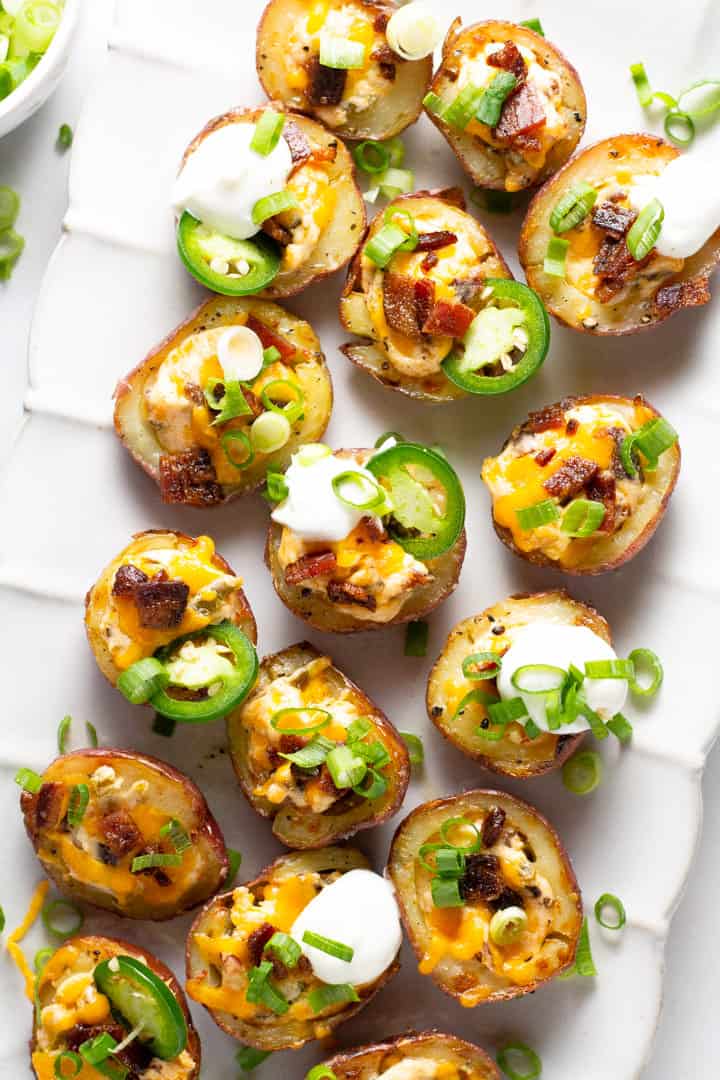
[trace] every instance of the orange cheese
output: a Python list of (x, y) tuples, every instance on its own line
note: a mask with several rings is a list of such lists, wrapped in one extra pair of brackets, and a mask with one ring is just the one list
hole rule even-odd
[(251, 1019), (257, 1012), (255, 1005), (247, 1002), (244, 989), (240, 990), (232, 990), (224, 986), (213, 987), (206, 984), (202, 978), (192, 978), (187, 981), (186, 988), (188, 995), (194, 1000), (213, 1010), (226, 1012), (240, 1019)]
[(386, 577), (402, 570), (405, 558), (405, 553), (401, 546), (393, 541), (375, 540), (365, 525), (361, 522), (346, 538), (339, 542), (330, 545), (336, 554), (338, 570), (351, 570), (366, 556), (376, 565), (382, 577)]
[(431, 931), (429, 945), (419, 965), (419, 969), (422, 974), (429, 974), (446, 955), (460, 961), (468, 961), (483, 949), (488, 937), (489, 917), (481, 907), (466, 906), (461, 908), (432, 908), (425, 918)]
[[(32, 1056), (32, 1065), (38, 1080), (56, 1080), (55, 1061), (61, 1051), (33, 1051)], [(72, 1074), (75, 1080), (97, 1080), (102, 1075), (92, 1066), (83, 1061), (81, 1070), (77, 1073)], [(71, 1076), (70, 1071), (66, 1075)]]
[(34, 924), (41, 912), (49, 887), (49, 882), (45, 880), (38, 884), (33, 894), (24, 918), (21, 923), (8, 937), (6, 943), (6, 948), (25, 980), (25, 992), (30, 1001), (34, 1000), (35, 982), (35, 975), (26, 960), (23, 952), (19, 945)]

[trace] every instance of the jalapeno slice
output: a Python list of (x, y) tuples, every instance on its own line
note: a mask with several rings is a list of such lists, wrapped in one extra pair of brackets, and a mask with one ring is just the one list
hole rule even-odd
[(155, 1056), (163, 1060), (173, 1060), (186, 1048), (188, 1037), (187, 1023), (182, 1009), (175, 996), (165, 982), (146, 965), (135, 958), (123, 954), (100, 963), (94, 970), (94, 981), (99, 991), (107, 997), (114, 1012), (118, 1013), (131, 1030), (142, 1025), (137, 1039), (149, 1047)]
[[(214, 292), (230, 296), (239, 296), (257, 293), (267, 286), (277, 275), (280, 263), (280, 256), (277, 246), (271, 239), (261, 232), (250, 240), (237, 240), (210, 229), (186, 211), (180, 219), (177, 229), (177, 245), (180, 256), (188, 271), (202, 284)], [(241, 274), (238, 267), (244, 270), (247, 265), (247, 271)]]
[(456, 347), (442, 364), (443, 371), (452, 382), (469, 393), (480, 395), (502, 394), (521, 386), (540, 368), (547, 354), (550, 341), (549, 319), (545, 307), (535, 292), (522, 283), (506, 279), (488, 279), (484, 284), (491, 294), (471, 325), (460, 347)]
[(463, 530), (465, 515), (465, 497), (459, 478), (445, 458), (429, 448), (413, 443), (401, 443), (372, 456), (366, 466), (388, 491), (393, 509), (384, 522), (391, 537), (410, 554), (422, 561), (440, 556), (454, 545)]
[[(149, 699), (150, 705), (161, 715), (181, 722), (198, 723), (210, 722), (225, 716), (244, 699), (254, 684), (258, 668), (257, 654), (253, 644), (243, 632), (227, 620), (178, 639), (156, 653), (156, 657), (170, 675), (170, 683), (155, 690)], [(232, 653), (232, 660), (216, 655), (214, 662), (201, 655), (187, 661), (183, 675), (176, 672), (177, 662), (172, 659), (186, 642), (196, 641), (207, 637), (222, 644)], [(206, 688), (210, 690), (207, 696), (192, 700), (174, 698), (168, 691), (174, 686), (196, 691)], [(194, 665), (200, 669), (193, 672)]]

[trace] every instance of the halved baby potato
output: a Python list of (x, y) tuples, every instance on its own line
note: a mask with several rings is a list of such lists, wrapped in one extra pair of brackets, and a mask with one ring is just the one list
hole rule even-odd
[[(272, 102), (271, 108), (286, 115), (281, 137), (288, 141), (293, 163), (285, 188), (294, 196), (298, 206), (269, 217), (251, 243), (258, 240), (279, 264), (277, 272), (266, 286), (251, 290), (255, 295), (274, 300), (292, 296), (347, 264), (357, 250), (366, 222), (364, 202), (356, 181), (355, 167), (350, 153), (339, 138), (316, 121)], [(207, 236), (189, 231), (186, 237), (181, 219), (179, 231), (179, 250), (186, 267), (204, 284), (216, 291), (230, 294), (241, 292), (247, 260), (240, 249), (235, 259), (232, 239), (211, 230)], [(229, 124), (256, 125), (265, 112), (264, 108), (238, 108), (212, 119), (192, 141), (185, 152), (180, 169), (208, 136)], [(214, 269), (218, 255), (227, 267), (221, 275)]]
[(534, 739), (527, 737), (523, 724), (511, 723), (501, 739), (494, 741), (482, 737), (482, 722), (487, 719), (487, 708), (473, 700), (461, 707), (466, 695), (477, 689), (496, 696), (496, 679), (467, 678), (463, 673), (463, 662), (473, 654), (492, 653), (501, 658), (513, 643), (519, 630), (535, 623), (587, 627), (611, 645), (610, 631), (606, 620), (588, 605), (569, 596), (565, 590), (559, 589), (531, 594), (516, 594), (461, 622), (452, 630), (429, 676), (426, 699), (428, 715), (443, 736), (463, 752), (486, 768), (503, 775), (524, 779), (540, 775), (557, 768), (577, 749), (583, 738), (583, 734), (565, 735), (544, 732)]
[[(190, 998), (204, 1005), (217, 1025), (228, 1034), (246, 1044), (265, 1051), (300, 1047), (310, 1040), (327, 1037), (335, 1028), (356, 1014), (399, 969), (397, 956), (374, 982), (355, 987), (357, 1000), (340, 999), (315, 1012), (312, 1002), (312, 993), (325, 987), (304, 956), (290, 969), (273, 955), (265, 954), (265, 946), (276, 931), (288, 936), (297, 917), (317, 895), (349, 871), (369, 869), (367, 858), (353, 847), (330, 847), (314, 851), (288, 854), (276, 860), (254, 880), (210, 901), (197, 917), (190, 930), (187, 942), (187, 991)], [(275, 1003), (276, 1012), (267, 1003), (247, 1001), (249, 971), (264, 960), (273, 960), (272, 989), (283, 997), (288, 1008)]]
[[(254, 298), (217, 296), (205, 302), (150, 353), (115, 389), (115, 430), (135, 460), (159, 485), (164, 502), (203, 507), (214, 506), (258, 489), (264, 483), (267, 471), (286, 468), (294, 451), (305, 443), (319, 441), (329, 422), (333, 397), (331, 380), (319, 340), (308, 323), (275, 304)], [(227, 377), (219, 354), (235, 347), (232, 329), (240, 326), (255, 336), (248, 340), (269, 358), (257, 375), (237, 389), (241, 403), (223, 413), (227, 391), (223, 380)], [(285, 416), (286, 440), (278, 449), (265, 449), (256, 419), (275, 414)]]
[[(720, 226), (701, 248), (686, 260), (659, 255), (655, 248), (639, 262), (632, 257), (625, 238), (637, 215), (628, 197), (635, 180), (660, 175), (670, 162), (679, 157), (679, 150), (661, 138), (646, 134), (623, 134), (602, 141), (578, 153), (535, 196), (528, 209), (520, 237), (519, 256), (529, 284), (539, 293), (551, 314), (570, 328), (599, 335), (629, 334), (658, 324), (679, 309), (706, 304), (710, 298), (709, 278), (720, 259)], [(556, 205), (579, 185), (587, 185), (598, 193), (593, 206), (578, 223), (560, 234), (568, 243), (564, 276), (545, 273), (544, 260), (554, 231), (549, 221)]]
[[(105, 936), (88, 935), (70, 938), (55, 951), (37, 976), (32, 1036), (30, 1043), (32, 1067), (38, 1080), (54, 1080), (58, 1077), (125, 1076), (138, 1080), (198, 1080), (201, 1062), (201, 1043), (192, 1022), (183, 991), (171, 971), (157, 957), (125, 941)], [(103, 1058), (89, 1047), (101, 1037), (119, 1048)], [(86, 1064), (82, 1049), (88, 1049), (97, 1066)]]
[(396, 1036), (383, 1042), (341, 1052), (322, 1064), (339, 1080), (450, 1080), (500, 1080), (500, 1072), (488, 1054), (479, 1047), (455, 1036), (433, 1030)]
[[(586, 98), (577, 72), (556, 46), (530, 29), (507, 21), (490, 20), (463, 27), (459, 17), (451, 26), (443, 46), (442, 61), (433, 78), (431, 90), (441, 101), (425, 111), (447, 140), (467, 174), (481, 188), (517, 191), (539, 185), (566, 163), (583, 134), (586, 120)], [(501, 75), (513, 75), (517, 81), (503, 103), (498, 119), (491, 125), (474, 118), (480, 104), (480, 91)], [(453, 106), (461, 93), (472, 100), (474, 88), (476, 104), (467, 110)]]
[[(498, 537), (514, 553), (535, 565), (557, 568), (568, 574), (601, 574), (622, 566), (645, 546), (662, 520), (680, 470), (680, 449), (676, 435), (652, 405), (639, 395), (632, 399), (616, 395), (591, 395), (569, 398), (530, 414), (528, 419), (514, 429), (498, 456), (485, 459), (481, 475), (491, 494), (493, 522)], [(637, 452), (639, 445), (633, 441), (652, 428), (662, 428), (668, 444), (655, 464)], [(527, 511), (536, 516), (534, 524), (523, 520)], [(575, 524), (578, 528), (570, 529), (571, 519), (579, 511)], [(594, 526), (590, 514), (600, 515)]]
[(20, 803), (26, 830), (45, 872), (65, 894), (128, 918), (159, 920), (171, 918), (202, 903), (220, 887), (227, 874), (228, 864), (223, 835), (203, 796), (193, 781), (166, 763), (132, 751), (113, 749), (88, 749), (66, 754), (53, 761), (42, 775), (42, 785), (36, 793), (23, 791)]
[[(240, 786), (254, 810), (272, 820), (273, 834), (291, 848), (316, 848), (351, 837), (358, 831), (383, 823), (399, 809), (407, 789), (410, 773), (408, 753), (402, 737), (376, 704), (324, 655), (305, 641), (262, 659), (256, 685), (244, 703), (227, 718), (229, 749)], [(364, 761), (368, 770), (353, 783), (337, 786), (326, 759), (336, 747), (351, 748), (361, 767)], [(318, 750), (312, 758), (304, 756)]]
[[(573, 965), (583, 918), (580, 891), (568, 857), (554, 829), (533, 807), (503, 792), (476, 790), (419, 805), (398, 827), (390, 852), (387, 872), (394, 886), (406, 930), (419, 960), (419, 972), (431, 976), (440, 988), (470, 1008), (489, 1001), (509, 1000), (532, 992)], [(439, 847), (454, 853), (461, 862), (448, 890), (459, 894), (459, 904), (445, 907), (448, 879), (436, 876)]]
[[(432, 74), (432, 56), (412, 61), (404, 59), (390, 48), (385, 33), (388, 22), (400, 5), (392, 0), (313, 0), (270, 0), (258, 26), (256, 58), (258, 76), (269, 98), (283, 102), (289, 108), (310, 114), (343, 138), (384, 140), (396, 135), (418, 119)], [(349, 69), (326, 67), (320, 63), (320, 42), (322, 33), (365, 45), (365, 53), (361, 67)]]

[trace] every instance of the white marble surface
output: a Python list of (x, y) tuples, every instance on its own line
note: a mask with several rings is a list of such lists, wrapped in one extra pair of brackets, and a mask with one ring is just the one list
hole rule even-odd
[[(68, 75), (58, 93), (24, 128), (0, 141), (0, 184), (9, 183), (23, 194), (23, 206), (19, 227), (26, 237), (27, 249), (10, 284), (0, 286), (0, 362), (4, 374), (0, 399), (0, 463), (5, 461), (21, 422), (21, 403), (26, 384), (26, 343), (32, 307), (46, 264), (59, 236), (60, 224), (67, 203), (66, 184), (68, 156), (60, 157), (53, 146), (59, 124), (76, 122), (80, 103), (104, 62), (103, 45), (109, 23), (110, 7), (108, 0), (94, 0), (86, 5), (84, 26)], [(666, 1003), (653, 1059), (642, 1076), (648, 1080), (672, 1080), (699, 1077), (720, 1052), (720, 1034), (715, 1018), (715, 970), (720, 954), (715, 927), (715, 898), (720, 872), (713, 854), (720, 824), (720, 770), (720, 751), (710, 756), (705, 782), (706, 814), (705, 831), (686, 896), (673, 923), (667, 955)], [(667, 18), (661, 23), (662, 6), (645, 2), (633, 5), (634, 40), (640, 40), (637, 30), (646, 19), (666, 29), (666, 40), (643, 48), (644, 59), (650, 51), (656, 64), (664, 63), (667, 74), (690, 67), (693, 75), (712, 73), (691, 68), (695, 49), (708, 56), (708, 35), (718, 43), (718, 17), (708, 14), (712, 8), (696, 3), (679, 13), (668, 4)], [(606, 836), (593, 854), (581, 849), (583, 820), (574, 821), (570, 841), (579, 867), (588, 877), (593, 859), (602, 861), (598, 881), (615, 866), (616, 848), (622, 843), (624, 816), (633, 818), (633, 805), (618, 805), (615, 834)], [(38, 542), (42, 531), (53, 523), (53, 505), (47, 502), (31, 509), (21, 529), (15, 521), (9, 529), (16, 539), (26, 531), (29, 549)], [(668, 785), (666, 796), (654, 810), (655, 819), (685, 817), (692, 821), (692, 791)], [(678, 725), (689, 726), (702, 718), (682, 715), (680, 708), (673, 708), (656, 719), (664, 747), (682, 744), (673, 731)], [(631, 828), (636, 884), (642, 886), (644, 858), (662, 863), (662, 850), (646, 848)], [(666, 618), (688, 626), (696, 623), (693, 606), (703, 595), (688, 596), (684, 612), (673, 608), (677, 594), (668, 588)], [(659, 346), (658, 367), (669, 377), (671, 365), (663, 341), (671, 351), (679, 339), (674, 332), (661, 330), (653, 337)], [(25, 750), (28, 764), (42, 766), (49, 745), (35, 746), (29, 741), (15, 753)], [(35, 435), (42, 443), (34, 448), (40, 461), (43, 451), (51, 456), (53, 421), (43, 421), (47, 426)], [(681, 375), (677, 394), (665, 381), (661, 393), (677, 412), (687, 393)], [(639, 614), (623, 626), (623, 637), (644, 642)], [(47, 338), (49, 322), (47, 312), (43, 321), (44, 341), (37, 346), (37, 355), (47, 362), (51, 342)], [(137, 509), (146, 516), (153, 506), (153, 494), (143, 489)], [(674, 542), (680, 550), (687, 522), (673, 521)], [(59, 363), (53, 370), (53, 393), (63, 390), (63, 366)], [(551, 25), (556, 4), (546, 0), (540, 12), (546, 25)], [(583, 1014), (587, 1003), (579, 998), (561, 999)], [(16, 1074), (3, 1068), (5, 1048), (0, 1045), (0, 1075), (9, 1079)], [(612, 1055), (608, 1044), (607, 1080), (620, 1080), (611, 1067)], [(392, 415), (394, 399), (383, 400), (382, 417)], [(189, 303), (190, 289), (173, 301), (181, 309)], [(624, 980), (633, 980), (635, 973), (618, 959)], [(58, 306), (57, 319), (62, 318), (62, 297), (55, 288), (52, 299)], [(708, 569), (708, 579), (717, 588), (718, 566)], [(108, 435), (97, 435), (98, 455), (106, 446)], [(524, 789), (523, 796), (540, 801), (540, 791)], [(614, 103), (619, 97), (615, 94), (610, 106), (616, 124), (621, 125)], [(19, 473), (10, 478), (10, 488), (17, 497), (14, 481), (23, 482)], [(683, 578), (682, 567), (672, 565), (673, 579)], [(32, 600), (28, 600), (22, 610), (30, 622)], [(596, 1031), (587, 1043), (596, 1046), (601, 1042)], [(663, 891), (672, 892), (673, 882), (662, 882)], [(592, 349), (595, 363), (601, 359), (602, 350)], [(662, 588), (658, 587), (655, 602), (663, 603)], [(167, 313), (167, 326), (174, 322), (175, 311)], [(602, 1037), (612, 1044), (612, 1030), (607, 1030)], [(3, 979), (11, 976), (3, 961)], [(67, 591), (74, 592), (76, 583), (71, 579)], [(38, 704), (46, 690), (38, 687)], [(0, 521), (5, 519), (4, 507), (0, 504)], [(707, 702), (706, 709), (715, 710), (715, 702)], [(511, 572), (518, 570), (514, 563), (505, 568)], [(627, 760), (624, 769), (638, 768)], [(522, 584), (522, 575), (515, 574), (515, 582)], [(148, 330), (142, 329), (140, 336), (147, 340)], [(624, 898), (632, 903), (633, 898), (627, 890)], [(654, 791), (662, 790), (659, 776)], [(23, 438), (33, 441), (30, 429)], [(536, 13), (527, 9), (520, 18)], [(618, 860), (618, 868), (631, 860)], [(617, 1007), (621, 1011), (624, 1003), (618, 998)], [(642, 780), (638, 778), (637, 789), (641, 793)], [(573, 56), (580, 67), (582, 57)], [(57, 702), (63, 698), (58, 686)], [(681, 57), (672, 66), (673, 55)], [(143, 312), (137, 322), (143, 327)], [(94, 380), (88, 371), (91, 390)], [(623, 790), (629, 790), (626, 776)], [(602, 1069), (592, 1075), (604, 1076)], [(211, 111), (209, 101), (202, 106)], [(185, 0), (186, 5), (200, 0)], [(575, 1063), (582, 1070), (582, 1060)]]

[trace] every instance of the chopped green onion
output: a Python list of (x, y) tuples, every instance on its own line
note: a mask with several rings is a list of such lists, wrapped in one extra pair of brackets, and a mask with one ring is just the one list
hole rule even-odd
[(292, 969), (296, 967), (300, 959), (302, 952), (300, 945), (289, 935), (280, 931), (276, 931), (264, 947), (264, 951), (272, 952), (287, 968)]
[(630, 679), (634, 677), (634, 665), (630, 660), (620, 659), (605, 659), (596, 661), (586, 661), (585, 666), (585, 673), (586, 677), (596, 679)]
[(165, 666), (160, 661), (153, 657), (148, 657), (134, 663), (119, 675), (117, 687), (126, 699), (134, 704), (144, 704), (159, 690), (165, 688), (169, 682), (169, 676)]
[[(615, 931), (623, 928), (626, 922), (626, 912), (622, 902), (616, 895), (605, 893), (597, 900), (594, 910), (596, 919), (601, 926), (606, 929)], [(615, 915), (614, 921), (607, 921), (604, 913), (606, 908), (610, 908), (614, 911)]]
[(383, 144), (390, 153), (390, 161), (389, 163), (391, 167), (401, 167), (405, 158), (405, 146), (402, 139), (398, 136), (394, 136)]
[(305, 1080), (337, 1080), (336, 1074), (328, 1067), (322, 1064), (320, 1064), (311, 1068), (306, 1075)]
[(261, 414), (253, 422), (250, 428), (250, 438), (253, 448), (263, 454), (271, 454), (285, 446), (291, 437), (292, 431), (289, 420), (281, 413), (274, 411), (270, 411)]
[(36, 794), (40, 789), (43, 783), (42, 776), (28, 768), (20, 768), (14, 777), (15, 783), (22, 787), (23, 790), (31, 794)]
[(556, 204), (550, 216), (550, 224), (555, 233), (563, 233), (572, 229), (582, 222), (591, 210), (597, 199), (598, 191), (585, 181), (581, 181), (564, 194)]
[[(460, 877), (464, 873), (465, 863), (465, 856), (460, 852), (442, 843), (429, 842), (421, 845), (418, 851), (417, 860), (426, 871), (432, 875), (455, 877)], [(444, 866), (444, 875), (439, 875), (437, 861), (441, 853), (451, 853), (453, 862), (450, 864), (450, 854), (443, 858)], [(432, 865), (424, 857), (429, 854), (435, 854), (435, 861)]]
[(266, 495), (269, 501), (276, 503), (284, 501), (287, 497), (289, 493), (289, 489), (283, 474), (276, 472), (268, 471), (266, 478)]
[(182, 855), (175, 853), (162, 853), (154, 852), (148, 854), (137, 856), (132, 860), (131, 867), (131, 873), (138, 873), (148, 869), (175, 866), (180, 866), (182, 863)]
[(325, 762), (336, 788), (341, 789), (353, 788), (360, 784), (368, 771), (365, 761), (348, 746), (344, 744), (339, 744), (327, 756)]
[(628, 232), (626, 239), (627, 247), (634, 259), (639, 262), (646, 257), (655, 245), (661, 230), (664, 214), (664, 209), (658, 198), (653, 198), (641, 211)]
[(323, 30), (320, 35), (320, 44), (319, 61), (322, 66), (342, 70), (359, 69), (365, 66), (366, 48), (363, 43), (335, 36)]
[(0, 932), (1, 934), (4, 930), (6, 922), (6, 918), (3, 907), (0, 904)]
[(407, 441), (403, 435), (395, 431), (387, 431), (377, 438), (374, 444), (374, 448), (379, 449), (388, 439), (394, 439), (396, 443), (402, 443)]
[(566, 258), (569, 245), (569, 241), (553, 235), (549, 240), (547, 249), (545, 254), (543, 266), (544, 273), (549, 276), (564, 278), (566, 271)]
[(670, 140), (681, 147), (687, 147), (692, 143), (695, 137), (695, 125), (691, 116), (678, 109), (671, 109), (664, 118), (664, 130)]
[(280, 757), (284, 758), (299, 768), (309, 770), (317, 768), (324, 763), (330, 750), (334, 749), (336, 743), (317, 734), (307, 745), (291, 753), (281, 753)]
[(40, 975), (46, 964), (54, 954), (56, 950), (52, 947), (46, 947), (39, 950), (35, 955), (33, 964), (36, 974)]
[(20, 57), (27, 53), (41, 54), (46, 52), (53, 38), (61, 20), (61, 8), (48, 0), (27, 0), (16, 13), (13, 31), (13, 46), (16, 56)]
[(633, 442), (633, 449), (639, 449), (643, 456), (647, 459), (646, 468), (651, 469), (657, 467), (660, 456), (678, 442), (678, 435), (674, 428), (662, 417), (657, 417), (644, 425), (632, 436)]
[[(681, 112), (695, 120), (709, 116), (720, 110), (720, 80), (715, 79), (697, 81), (680, 93), (677, 102), (672, 102)], [(682, 100), (694, 94), (702, 98), (695, 106), (691, 100), (684, 104)], [(702, 94), (697, 93), (702, 90), (707, 87), (711, 89)]]
[(431, 90), (424, 98), (422, 103), (425, 109), (434, 115), (441, 115), (444, 108), (444, 103), (442, 98)]
[(303, 942), (309, 946), (325, 953), (344, 962), (350, 963), (354, 956), (354, 949), (346, 944), (325, 937), (310, 930), (306, 930), (303, 935)]
[(54, 1065), (54, 1076), (60, 1080), (70, 1080), (79, 1075), (83, 1068), (83, 1060), (79, 1053), (72, 1051), (64, 1050), (55, 1058)]
[(494, 77), (485, 90), (476, 113), (476, 120), (492, 128), (496, 127), (499, 122), (503, 106), (508, 96), (517, 87), (517, 77), (508, 71), (500, 71)]
[(358, 717), (347, 727), (347, 740), (350, 742), (356, 742), (368, 735), (373, 728), (373, 725), (367, 717)]
[(459, 93), (451, 103), (443, 107), (440, 116), (444, 123), (463, 132), (477, 113), (485, 94), (485, 89), (469, 82)]
[(236, 878), (242, 861), (242, 854), (235, 849), (227, 848), (228, 868), (227, 874), (224, 883), (224, 887), (228, 888), (232, 885)]
[(528, 923), (528, 918), (522, 907), (512, 906), (495, 912), (491, 920), (489, 930), (491, 940), (497, 945), (503, 946), (511, 944), (517, 940), (526, 928)]
[(461, 894), (459, 882), (457, 879), (434, 877), (431, 882), (431, 894), (434, 905), (439, 908), (460, 907), (464, 906), (464, 901)]
[(393, 199), (412, 192), (415, 184), (415, 176), (412, 170), (390, 167), (376, 178), (376, 183), (381, 194), (388, 199)]
[(636, 89), (638, 99), (640, 104), (643, 108), (647, 108), (651, 104), (653, 97), (653, 92), (648, 79), (643, 62), (630, 65), (630, 73)]
[[(364, 255), (377, 266), (382, 269), (386, 268), (397, 251), (404, 250), (414, 250), (418, 242), (418, 234), (410, 235), (402, 229), (393, 224), (384, 224), (365, 246)], [(400, 216), (396, 212), (395, 216)]]
[(25, 243), (24, 238), (11, 228), (0, 232), (0, 280), (9, 280), (16, 264), (24, 249)]
[(488, 680), (497, 678), (501, 671), (502, 659), (498, 654), (490, 652), (479, 652), (466, 656), (462, 663), (462, 673), (465, 678), (471, 680)]
[(328, 446), (322, 443), (309, 443), (300, 447), (295, 457), (298, 463), (304, 467), (313, 465), (320, 460), (331, 455), (332, 451)]
[(271, 1055), (272, 1051), (265, 1051), (249, 1046), (243, 1046), (237, 1052), (235, 1056), (236, 1063), (243, 1072), (251, 1072)]
[(529, 716), (524, 725), (527, 737), (532, 740), (536, 739), (542, 734), (541, 730)]
[(264, 961), (259, 965), (251, 969), (249, 973), (246, 1000), (252, 1004), (262, 1004), (276, 1015), (284, 1015), (289, 1009), (289, 1004), (280, 991), (270, 982), (269, 976), (273, 968), (271, 961)]
[(177, 819), (173, 818), (160, 828), (159, 833), (160, 837), (169, 839), (177, 853), (181, 854), (185, 851), (192, 847), (192, 842), (187, 832), (182, 825)]
[[(226, 432), (221, 436), (220, 443), (226, 458), (235, 468), (243, 470), (251, 464), (256, 456), (248, 435), (243, 431), (234, 429)], [(239, 458), (236, 456), (235, 443), (239, 443), (243, 456)]]
[[(664, 674), (662, 665), (658, 657), (651, 649), (639, 648), (630, 652), (628, 659), (633, 665), (633, 676), (628, 678), (628, 683), (631, 693), (643, 697), (651, 697), (656, 694), (663, 682)], [(642, 666), (647, 670), (650, 676), (650, 682), (641, 684), (637, 679), (638, 669)]]
[(20, 199), (17, 193), (11, 188), (7, 186), (0, 186), (0, 231), (12, 228), (16, 222), (20, 207)]
[(249, 147), (261, 156), (266, 157), (274, 150), (280, 139), (285, 123), (285, 115), (277, 112), (267, 107), (256, 124), (254, 133)]
[[(533, 695), (544, 695), (553, 691), (560, 690), (564, 685), (567, 675), (564, 669), (552, 665), (542, 664), (532, 664), (519, 667), (511, 677), (511, 684), (516, 690)], [(541, 676), (547, 685), (536, 687), (532, 682), (535, 675)], [(530, 675), (529, 685), (527, 679)]]
[(406, 732), (400, 732), (400, 734), (406, 744), (410, 762), (412, 767), (421, 767), (424, 763), (424, 746), (420, 737), (412, 733)]
[(526, 507), (516, 510), (516, 517), (521, 528), (528, 531), (559, 519), (560, 513), (557, 506), (553, 499), (546, 499)]
[(251, 215), (252, 220), (255, 225), (261, 225), (267, 220), (276, 215), (299, 206), (296, 196), (290, 190), (285, 190), (263, 197), (254, 204)]
[[(542, 1074), (542, 1062), (537, 1053), (524, 1043), (515, 1042), (507, 1044), (498, 1052), (496, 1060), (500, 1068), (510, 1080), (537, 1080)], [(513, 1059), (517, 1063), (518, 1068), (514, 1067), (512, 1063)]]
[(572, 501), (565, 510), (561, 524), (561, 530), (571, 537), (580, 538), (587, 538), (593, 535), (599, 529), (606, 515), (606, 509), (603, 503), (593, 500), (579, 498)]
[(67, 820), (72, 827), (80, 825), (85, 815), (89, 801), (89, 790), (88, 785), (82, 783), (73, 786), (69, 799), (67, 814)]
[(263, 349), (263, 368), (267, 367), (281, 359), (281, 354), (278, 348), (274, 346), (269, 346), (271, 347)]
[(565, 787), (574, 794), (583, 795), (589, 794), (597, 788), (602, 778), (602, 763), (599, 753), (592, 751), (582, 751), (572, 756), (562, 767), (562, 778)]
[(527, 717), (527, 709), (522, 698), (518, 697), (503, 701), (498, 701), (488, 705), (488, 715), (493, 723), (505, 725), (523, 720)]
[(332, 478), (332, 489), (337, 498), (344, 504), (354, 509), (370, 512), (384, 510), (386, 501), (386, 493), (376, 479), (370, 475), (354, 470), (347, 470)]
[(80, 1047), (80, 1051), (85, 1061), (89, 1064), (94, 1066), (100, 1064), (106, 1060), (110, 1054), (118, 1045), (117, 1040), (107, 1032), (102, 1032), (93, 1038), (85, 1041)]
[(43, 923), (48, 933), (59, 940), (63, 940), (76, 934), (82, 927), (84, 923), (84, 915), (77, 905), (70, 901), (58, 898), (51, 901), (43, 907), (41, 915)]
[(62, 124), (59, 129), (57, 139), (57, 145), (61, 151), (66, 151), (72, 145), (73, 139), (73, 131), (69, 124)]
[[(271, 726), (282, 734), (301, 735), (308, 735), (319, 731), (328, 725), (332, 720), (332, 716), (327, 710), (312, 706), (305, 706), (301, 707), (287, 707), (274, 712), (270, 718)], [(299, 719), (295, 726), (288, 726), (282, 721), (295, 717), (299, 718), (305, 715), (309, 715), (309, 723), (303, 723)]]
[(69, 715), (65, 715), (61, 721), (58, 728), (57, 737), (58, 752), (62, 755), (65, 754), (66, 750), (67, 737), (72, 723), (72, 717)]
[(316, 1015), (328, 1007), (349, 1002), (358, 1002), (360, 999), (354, 987), (349, 984), (327, 984), (310, 991), (308, 998), (308, 1002), (312, 1011)]
[(531, 18), (520, 23), (520, 25), (525, 27), (544, 37), (545, 35), (543, 27), (539, 18)]
[[(238, 380), (228, 380), (211, 378), (204, 391), (204, 396), (209, 408), (219, 414), (212, 420), (212, 426), (220, 426), (235, 418), (252, 414), (252, 410), (249, 405), (242, 388)], [(220, 397), (218, 397), (218, 388), (223, 388)]]
[(86, 728), (89, 744), (92, 748), (98, 748), (98, 735), (95, 726), (90, 722), (86, 720)]
[(371, 765), (375, 767), (382, 768), (392, 759), (383, 742), (376, 740), (369, 744), (362, 742), (356, 742), (352, 744), (352, 750), (360, 756)]
[[(305, 397), (300, 386), (287, 380), (275, 380), (265, 385), (261, 393), (261, 401), (266, 410), (282, 414), (291, 425), (304, 416)], [(278, 404), (276, 397), (284, 404)]]
[[(354, 785), (352, 789), (355, 794), (369, 801), (376, 800), (384, 796), (388, 789), (388, 782), (377, 770), (371, 767), (367, 767), (366, 773), (363, 779), (360, 783)], [(366, 784), (368, 777), (370, 781), (369, 785)]]
[(631, 723), (620, 713), (616, 713), (607, 723), (607, 727), (616, 737), (622, 745), (626, 745), (632, 740), (633, 730)]
[(410, 657), (425, 657), (428, 649), (429, 631), (429, 624), (423, 620), (415, 620), (408, 623), (406, 629), (404, 651), (404, 655)]
[[(481, 835), (475, 824), (462, 817), (453, 817), (445, 821), (440, 828), (440, 832), (442, 839), (447, 846), (461, 852), (466, 855), (474, 854), (480, 851), (482, 846)], [(475, 838), (468, 844), (455, 844), (450, 840), (449, 835), (450, 831), (457, 828), (465, 828), (472, 829), (475, 834)]]
[(152, 731), (156, 734), (166, 737), (171, 737), (174, 733), (178, 722), (174, 718), (162, 716), (161, 714), (156, 713), (154, 719), (152, 727)]
[(352, 152), (355, 163), (360, 170), (370, 175), (383, 173), (391, 164), (391, 150), (382, 143), (375, 140), (365, 140), (354, 147)]
[(593, 977), (597, 975), (597, 970), (593, 960), (589, 934), (589, 924), (586, 916), (583, 921), (578, 944), (575, 963), (575, 971), (579, 976), (586, 977)]

